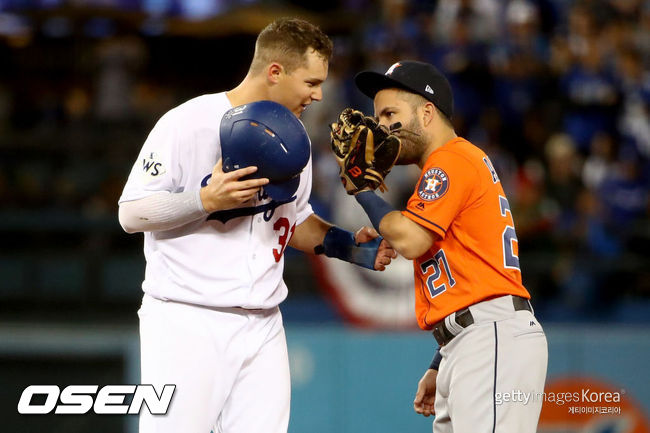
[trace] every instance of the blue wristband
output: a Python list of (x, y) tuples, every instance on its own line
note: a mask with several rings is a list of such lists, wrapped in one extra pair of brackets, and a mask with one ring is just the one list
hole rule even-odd
[(429, 367), (429, 369), (438, 370), (442, 359), (442, 355), (440, 354), (440, 350), (438, 349), (435, 354), (433, 358)]
[(362, 207), (368, 216), (375, 229), (379, 232), (379, 225), (384, 216), (389, 213), (396, 210), (396, 209), (380, 197), (373, 191), (364, 191), (355, 195), (356, 199)]
[(334, 226), (327, 231), (322, 245), (318, 245), (314, 250), (315, 254), (324, 254), (329, 257), (334, 257), (369, 269), (374, 270), (375, 261), (380, 244), (383, 238), (380, 236), (370, 241), (358, 244), (355, 241), (353, 233)]

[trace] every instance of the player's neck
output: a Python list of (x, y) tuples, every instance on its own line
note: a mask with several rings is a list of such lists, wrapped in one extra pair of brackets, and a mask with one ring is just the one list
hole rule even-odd
[(419, 162), (418, 161), (418, 165), (422, 170), (432, 152), (433, 152), (455, 138), (457, 138), (457, 134), (455, 133), (454, 129), (448, 127), (440, 128), (431, 135), (433, 138), (429, 143)]
[(261, 100), (269, 99), (268, 90), (263, 80), (261, 80), (248, 74), (239, 85), (231, 90), (226, 92), (226, 95), (233, 107)]

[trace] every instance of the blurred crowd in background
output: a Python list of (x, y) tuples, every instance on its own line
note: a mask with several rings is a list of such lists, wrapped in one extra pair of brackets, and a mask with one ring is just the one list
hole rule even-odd
[[(3, 311), (22, 306), (82, 304), (95, 300), (118, 301), (97, 291), (116, 293), (130, 271), (137, 281), (142, 278), (141, 238), (122, 234), (117, 223), (117, 200), (140, 146), (156, 120), (168, 109), (194, 96), (232, 88), (246, 73), (256, 33), (276, 16), (298, 15), (317, 23), (334, 39), (335, 51), (324, 90), (324, 102), (310, 107), (303, 117), (313, 142), (315, 176), (312, 204), (326, 216), (332, 215), (333, 195), (345, 195), (337, 180), (335, 164), (329, 152), (329, 125), (347, 105), (372, 113), (372, 102), (354, 88), (353, 75), (364, 68), (383, 72), (398, 59), (415, 59), (433, 63), (448, 76), (455, 94), (455, 131), (489, 153), (510, 200), (517, 231), (524, 281), (548, 319), (650, 321), (650, 2), (642, 0), (347, 0), (320, 2), (262, 1), (0, 1), (0, 264)], [(416, 180), (392, 174), (387, 178), (397, 204), (404, 204)], [(320, 296), (316, 281), (301, 286), (305, 296)], [(304, 262), (287, 258), (287, 272)], [(138, 301), (139, 293), (124, 294), (124, 299)], [(70, 288), (72, 277), (79, 275), (78, 289)]]

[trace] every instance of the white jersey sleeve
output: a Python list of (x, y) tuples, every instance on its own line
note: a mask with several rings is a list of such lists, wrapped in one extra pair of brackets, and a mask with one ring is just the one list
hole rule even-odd
[(299, 225), (307, 219), (313, 212), (312, 208), (309, 202), (310, 195), (312, 187), (312, 159), (310, 155), (309, 160), (301, 175), (301, 180), (299, 188), (297, 192), (296, 214), (296, 225)]
[(119, 202), (136, 200), (160, 191), (179, 192), (179, 178), (182, 173), (182, 162), (179, 154), (178, 123), (179, 113), (173, 110), (164, 115), (156, 124), (147, 138), (132, 168), (125, 188)]

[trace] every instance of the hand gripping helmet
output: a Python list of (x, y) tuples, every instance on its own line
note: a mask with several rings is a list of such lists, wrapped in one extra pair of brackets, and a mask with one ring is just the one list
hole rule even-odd
[(265, 100), (242, 105), (228, 110), (223, 116), (220, 127), (220, 135), (223, 171), (227, 172), (250, 166), (257, 166), (258, 170), (249, 177), (268, 178), (270, 183), (264, 186), (265, 192), (276, 201), (288, 200), (295, 194), (299, 186), (300, 174), (308, 162), (310, 155), (310, 141), (302, 123), (290, 110), (280, 104)]

